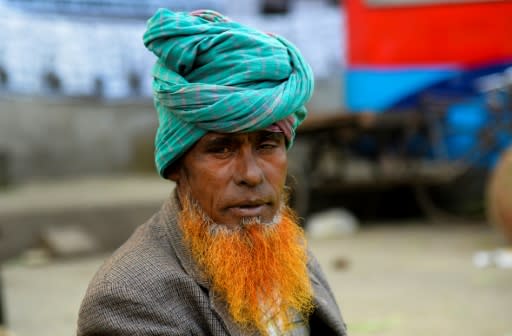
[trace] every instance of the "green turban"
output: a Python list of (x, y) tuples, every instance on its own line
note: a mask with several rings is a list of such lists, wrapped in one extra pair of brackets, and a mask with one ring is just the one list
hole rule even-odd
[(155, 142), (155, 161), (159, 174), (164, 177), (164, 170), (183, 154), (203, 136), (210, 131), (224, 133), (247, 132), (265, 129), (285, 120), (288, 126), (287, 143), (291, 147), (296, 128), (304, 119), (307, 113), (305, 103), (311, 98), (314, 83), (312, 71), (295, 46), (280, 36), (264, 33), (232, 21), (216, 12), (208, 10), (189, 13), (178, 13), (160, 8), (148, 22), (143, 38), (145, 46), (158, 57), (152, 72), (153, 82), (154, 102), (159, 121)]

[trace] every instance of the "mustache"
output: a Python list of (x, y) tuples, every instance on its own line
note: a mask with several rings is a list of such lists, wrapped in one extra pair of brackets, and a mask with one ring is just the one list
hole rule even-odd
[(245, 206), (255, 206), (265, 204), (273, 204), (279, 201), (282, 203), (288, 204), (291, 192), (291, 188), (287, 185), (282, 186), (277, 192), (267, 186), (262, 185), (251, 189), (250, 191), (241, 192), (238, 197), (228, 198), (223, 202), (226, 204), (226, 208), (232, 207)]
[[(278, 224), (282, 218), (282, 213), (286, 207), (284, 200), (285, 194), (281, 195), (282, 199), (281, 205), (280, 207), (274, 216), (270, 221), (264, 221), (260, 216), (250, 217), (241, 217), (239, 225), (232, 226), (216, 222), (211, 218), (201, 206), (198, 201), (194, 199), (190, 193), (186, 191), (185, 195), (181, 195), (180, 198), (186, 205), (192, 209), (194, 213), (202, 223), (204, 223), (211, 234), (227, 234), (241, 231), (251, 226), (257, 225), (271, 228)], [(247, 204), (239, 200), (237, 204)]]
[[(273, 218), (269, 221), (265, 221), (260, 216), (250, 217), (241, 217), (239, 225), (234, 226), (216, 222), (208, 214), (187, 189), (184, 193), (178, 193), (179, 198), (183, 206), (190, 207), (201, 222), (207, 226), (210, 232), (215, 234), (235, 232), (242, 230), (254, 225), (264, 226), (270, 228), (276, 225), (281, 221), (283, 211), (288, 208), (289, 193), (284, 188), (279, 196), (281, 199), (280, 206)], [(230, 202), (229, 199), (226, 203), (230, 204), (231, 207), (236, 206), (266, 204), (270, 196), (265, 198), (259, 198), (251, 200), (239, 200)], [(272, 200), (275, 201), (275, 199), (272, 195)]]

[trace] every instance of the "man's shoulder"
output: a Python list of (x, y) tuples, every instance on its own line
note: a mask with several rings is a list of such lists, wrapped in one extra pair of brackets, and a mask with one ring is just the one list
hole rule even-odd
[(155, 334), (156, 329), (160, 334), (173, 335), (193, 334), (198, 335), (207, 335), (210, 327), (220, 331), (218, 323), (213, 326), (209, 325), (215, 322), (209, 310), (208, 294), (183, 268), (170, 240), (174, 239), (172, 234), (166, 234), (165, 222), (154, 217), (138, 228), (128, 240), (110, 257), (103, 264), (90, 283), (81, 305), (78, 321), (78, 335), (100, 335)]

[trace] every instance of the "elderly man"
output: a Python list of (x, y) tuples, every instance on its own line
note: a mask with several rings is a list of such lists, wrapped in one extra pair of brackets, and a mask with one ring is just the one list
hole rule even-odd
[(144, 43), (158, 58), (153, 73), (154, 99), (160, 122), (156, 139), (156, 166), (161, 176), (176, 183), (175, 191), (159, 212), (137, 230), (127, 242), (103, 265), (90, 284), (79, 314), (77, 335), (346, 335), (344, 322), (320, 267), (306, 247), (305, 239), (292, 210), (287, 207), (284, 189), (287, 166), (286, 148), (292, 145), (295, 129), (307, 114), (304, 106), (314, 90), (311, 70), (294, 46), (281, 37), (263, 33), (234, 22), (215, 12), (175, 13), (161, 8), (149, 21)]

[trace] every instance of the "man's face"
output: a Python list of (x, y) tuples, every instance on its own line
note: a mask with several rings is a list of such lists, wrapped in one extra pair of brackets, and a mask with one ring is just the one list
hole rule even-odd
[(258, 217), (263, 222), (271, 222), (281, 206), (283, 188), (285, 183), (287, 168), (287, 159), (284, 134), (266, 131), (258, 131), (249, 133), (209, 133), (202, 137), (182, 158), (180, 166), (169, 174), (170, 179), (176, 181), (178, 190), (181, 195), (189, 194), (215, 223), (231, 226), (240, 225), (242, 219), (250, 219)]

